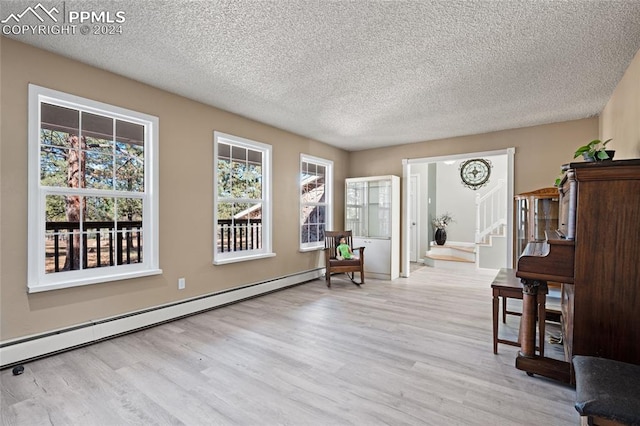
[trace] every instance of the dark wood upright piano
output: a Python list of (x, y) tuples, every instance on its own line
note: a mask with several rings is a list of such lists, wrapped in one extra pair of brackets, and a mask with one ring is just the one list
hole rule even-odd
[[(516, 360), (516, 367), (529, 373), (573, 383), (571, 360), (574, 355), (587, 355), (607, 358), (640, 365), (640, 159), (589, 163), (573, 163), (563, 166), (566, 173), (560, 188), (560, 213), (559, 228), (555, 235), (547, 235), (546, 241), (530, 242), (518, 260), (516, 274), (524, 285), (521, 349)], [(562, 282), (561, 318), (565, 357), (562, 361), (535, 355), (536, 329), (536, 303), (538, 291), (546, 291), (547, 281)]]

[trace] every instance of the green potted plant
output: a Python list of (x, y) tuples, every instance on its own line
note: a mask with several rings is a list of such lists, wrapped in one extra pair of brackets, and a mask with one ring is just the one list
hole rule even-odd
[(609, 139), (603, 142), (599, 139), (595, 139), (585, 145), (580, 147), (576, 150), (574, 154), (574, 159), (582, 155), (585, 161), (589, 162), (609, 160), (612, 159), (615, 152), (614, 150), (606, 150), (606, 145), (613, 139)]

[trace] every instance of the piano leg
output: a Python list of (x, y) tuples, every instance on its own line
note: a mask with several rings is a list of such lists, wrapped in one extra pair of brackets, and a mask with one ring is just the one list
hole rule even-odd
[[(536, 355), (536, 318), (540, 310), (546, 308), (538, 305), (545, 303), (538, 296), (540, 292), (547, 293), (547, 281), (531, 280), (522, 278), (521, 281), (523, 285), (523, 306), (521, 322), (521, 349), (516, 360), (516, 368), (524, 371), (530, 376), (536, 374), (569, 383), (571, 379), (570, 372), (570, 366), (567, 362)], [(540, 320), (544, 320), (541, 314)]]
[(547, 283), (544, 281), (522, 279), (523, 289), (523, 306), (520, 330), (520, 334), (521, 349), (518, 355), (528, 358), (535, 357), (536, 353), (536, 321), (538, 310), (538, 292), (546, 293), (546, 287)]

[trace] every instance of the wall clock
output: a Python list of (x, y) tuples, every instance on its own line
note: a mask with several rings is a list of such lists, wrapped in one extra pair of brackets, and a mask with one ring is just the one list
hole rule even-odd
[(487, 184), (491, 173), (492, 166), (490, 160), (480, 159), (471, 159), (462, 163), (460, 167), (460, 174), (463, 185), (471, 189), (475, 190)]

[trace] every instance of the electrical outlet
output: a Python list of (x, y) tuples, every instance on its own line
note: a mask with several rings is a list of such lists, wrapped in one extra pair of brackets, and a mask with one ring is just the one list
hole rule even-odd
[(178, 281), (178, 289), (183, 290), (181, 289), (185, 289), (186, 281), (185, 283), (185, 278), (179, 278)]

